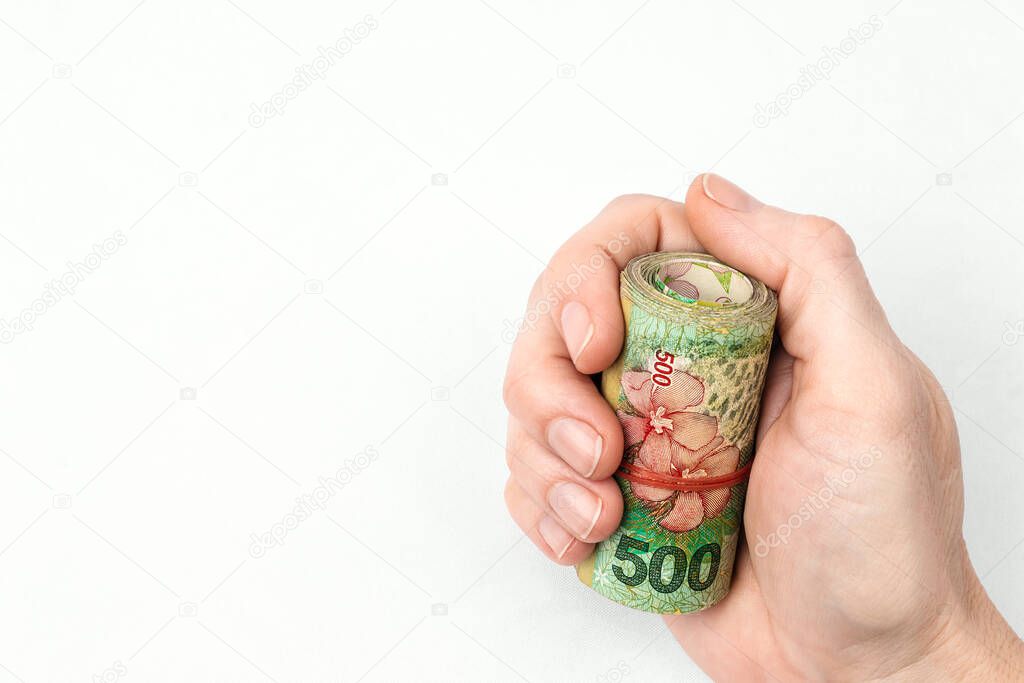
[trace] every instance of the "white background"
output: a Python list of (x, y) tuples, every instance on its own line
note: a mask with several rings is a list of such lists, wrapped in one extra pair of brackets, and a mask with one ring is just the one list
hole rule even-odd
[[(10, 323), (104, 239), (121, 234), (124, 242), (60, 300), (40, 303), (31, 329), (7, 334), (0, 349), (0, 680), (536, 680), (677, 680), (703, 677), (655, 618), (611, 605), (541, 557), (508, 519), (503, 504), (505, 410), (499, 397), (510, 323), (522, 314), (529, 286), (555, 248), (618, 193), (645, 192), (679, 198), (694, 174), (712, 167), (773, 204), (834, 217), (852, 233), (894, 327), (940, 378), (957, 410), (967, 491), (965, 534), (984, 586), (1019, 633), (1024, 627), (1024, 523), (1019, 502), (1024, 480), (1024, 305), (1019, 293), (1024, 254), (1024, 84), (1024, 11), (1009, 0), (815, 3), (412, 1), (275, 3), (263, 0), (0, 3), (0, 315)], [(249, 110), (281, 90), (303, 64), (365, 20), (376, 26), (320, 79), (256, 128)], [(756, 104), (771, 101), (873, 14), (883, 27), (766, 126), (755, 125)], [(251, 539), (282, 523), (299, 497), (345, 466), (357, 473), (329, 501), (256, 559)]]

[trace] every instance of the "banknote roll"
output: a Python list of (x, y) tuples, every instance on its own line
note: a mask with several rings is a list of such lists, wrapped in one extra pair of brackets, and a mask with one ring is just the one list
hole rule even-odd
[(620, 291), (626, 331), (622, 354), (601, 377), (602, 393), (619, 417), (624, 436), (623, 462), (615, 476), (626, 502), (620, 528), (576, 568), (580, 579), (602, 595), (629, 607), (656, 613), (690, 613), (714, 605), (728, 594), (741, 524), (747, 478), (754, 456), (754, 439), (777, 307), (777, 296), (766, 286), (706, 254), (661, 252), (631, 259), (620, 276)]

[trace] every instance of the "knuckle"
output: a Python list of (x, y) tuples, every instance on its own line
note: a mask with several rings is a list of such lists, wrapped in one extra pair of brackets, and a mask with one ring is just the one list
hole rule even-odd
[(837, 223), (833, 220), (818, 216), (807, 216), (808, 227), (817, 251), (827, 258), (844, 259), (856, 256), (856, 247), (850, 235)]
[(506, 439), (505, 456), (506, 465), (514, 478), (518, 467), (521, 454), (525, 442), (520, 428), (511, 422)]
[(516, 484), (513, 478), (510, 476), (506, 481), (503, 494), (504, 500), (507, 508), (511, 511), (515, 502)]
[(529, 302), (533, 302), (544, 294), (544, 290), (550, 266), (546, 266), (541, 275), (536, 278), (531, 288), (528, 298)]
[(507, 408), (511, 412), (516, 412), (519, 406), (526, 398), (526, 373), (510, 373), (507, 374), (503, 384), (502, 393), (503, 400)]
[(505, 449), (505, 460), (507, 468), (514, 474), (516, 466), (517, 451), (513, 439), (510, 437)]
[(561, 358), (553, 356), (533, 359), (525, 359), (506, 374), (502, 391), (503, 399), (510, 413), (525, 424), (530, 425), (535, 421), (554, 414), (553, 398), (563, 396), (567, 393), (564, 383), (560, 384), (554, 378), (564, 376)]
[(617, 210), (631, 206), (642, 199), (645, 195), (634, 193), (627, 194), (623, 194), (615, 197), (606, 205), (605, 210)]

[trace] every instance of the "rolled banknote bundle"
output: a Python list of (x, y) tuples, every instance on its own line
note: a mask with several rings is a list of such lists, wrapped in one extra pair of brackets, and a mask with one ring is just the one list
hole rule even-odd
[(581, 580), (603, 595), (626, 606), (655, 613), (682, 613), (698, 611), (719, 602), (728, 593), (741, 525), (747, 478), (754, 455), (754, 439), (777, 307), (777, 296), (763, 284), (705, 254), (661, 252), (632, 258), (620, 276), (620, 291), (626, 330), (623, 353), (601, 377), (602, 394), (617, 412), (624, 433), (624, 459), (615, 477), (624, 495), (624, 513), (619, 529), (576, 569)]

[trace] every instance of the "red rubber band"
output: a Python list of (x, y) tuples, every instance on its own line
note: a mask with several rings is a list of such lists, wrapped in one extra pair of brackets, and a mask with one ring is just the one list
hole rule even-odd
[(656, 472), (634, 464), (623, 462), (616, 473), (620, 477), (629, 481), (654, 487), (679, 491), (703, 491), (731, 487), (745, 480), (749, 475), (753, 463), (751, 462), (734, 472), (716, 477), (686, 478)]

